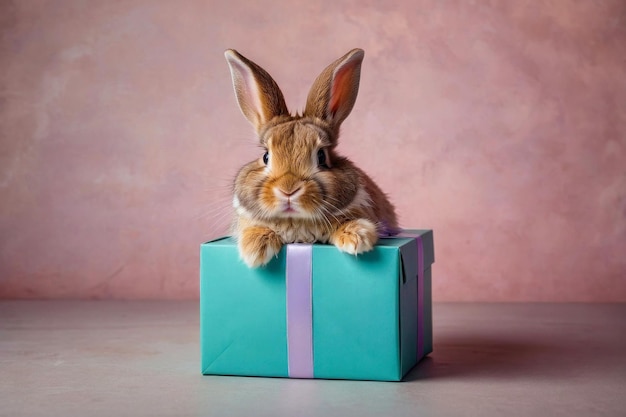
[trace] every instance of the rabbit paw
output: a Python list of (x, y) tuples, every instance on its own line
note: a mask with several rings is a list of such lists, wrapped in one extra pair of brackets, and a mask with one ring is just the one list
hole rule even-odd
[(271, 229), (264, 227), (250, 227), (243, 230), (240, 237), (238, 245), (241, 259), (250, 267), (253, 268), (266, 265), (272, 258), (278, 254), (283, 244), (281, 238)]
[(377, 230), (374, 224), (370, 221), (366, 219), (356, 219), (343, 224), (330, 236), (330, 242), (336, 246), (339, 250), (355, 255), (369, 251), (372, 249), (378, 238)]

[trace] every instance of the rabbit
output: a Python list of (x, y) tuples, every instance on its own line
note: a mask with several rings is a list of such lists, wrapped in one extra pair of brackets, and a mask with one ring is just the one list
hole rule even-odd
[(341, 251), (356, 255), (372, 250), (380, 235), (393, 235), (399, 231), (395, 209), (387, 197), (374, 181), (348, 159), (336, 153), (340, 125), (352, 110), (358, 93), (361, 66), (365, 51), (355, 48), (332, 63), (317, 78), (310, 89), (303, 114), (290, 115), (282, 93), (277, 84), (266, 71), (234, 50), (228, 49), (225, 53), (239, 107), (245, 118), (253, 125), (263, 150), (259, 158), (243, 166), (235, 177), (233, 204), (235, 211), (232, 234), (237, 241), (240, 258), (251, 268), (265, 266), (288, 243), (331, 243)]

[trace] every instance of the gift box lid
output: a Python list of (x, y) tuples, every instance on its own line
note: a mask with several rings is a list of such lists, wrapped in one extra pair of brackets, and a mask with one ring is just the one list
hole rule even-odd
[[(423, 242), (424, 258), (424, 265), (426, 269), (435, 262), (433, 232), (431, 229), (405, 229), (401, 234), (393, 236), (388, 236), (382, 237), (378, 240), (377, 245), (388, 246), (397, 246), (397, 242), (393, 241), (397, 239), (414, 239), (414, 237), (409, 235), (421, 236)], [(238, 244), (233, 236), (223, 236), (203, 243), (202, 246), (207, 245), (219, 245), (230, 246)], [(330, 244), (316, 243), (313, 245), (326, 246)]]

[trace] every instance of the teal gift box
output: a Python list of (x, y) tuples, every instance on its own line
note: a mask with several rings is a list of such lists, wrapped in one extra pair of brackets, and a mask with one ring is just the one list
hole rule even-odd
[(399, 381), (424, 356), (432, 351), (431, 264), (435, 261), (432, 230), (408, 230), (396, 237), (381, 238), (372, 251), (356, 256), (347, 254), (328, 244), (286, 244), (275, 259), (263, 268), (249, 269), (239, 258), (236, 242), (230, 236), (201, 244), (200, 269), (200, 333), (202, 374), (222, 375)]

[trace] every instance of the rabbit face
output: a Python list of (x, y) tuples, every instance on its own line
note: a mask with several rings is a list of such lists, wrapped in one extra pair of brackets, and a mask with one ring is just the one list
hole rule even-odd
[(308, 121), (304, 118), (280, 123), (265, 130), (260, 141), (266, 152), (257, 160), (245, 166), (240, 172), (236, 180), (241, 186), (236, 187), (235, 206), (240, 214), (247, 214), (251, 217), (269, 220), (275, 218), (315, 219), (323, 220), (331, 216), (338, 216), (354, 198), (357, 190), (356, 186), (338, 196), (339, 182), (335, 174), (343, 172), (347, 176), (346, 168), (340, 158), (336, 167), (333, 162), (332, 144), (326, 131), (313, 122)]

